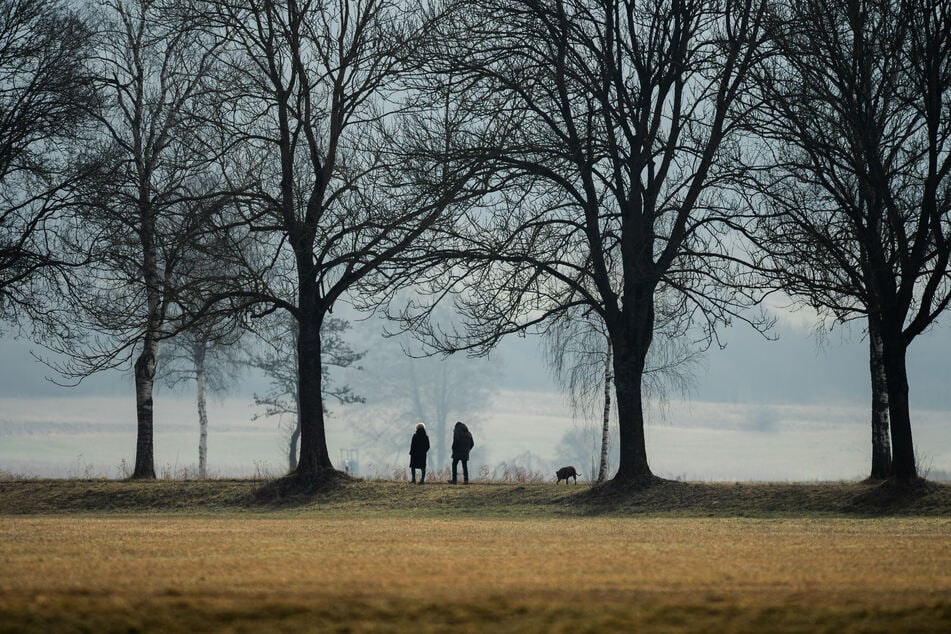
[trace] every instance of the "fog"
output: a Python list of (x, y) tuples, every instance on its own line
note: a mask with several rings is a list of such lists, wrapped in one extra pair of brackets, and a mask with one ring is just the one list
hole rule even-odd
[[(689, 394), (670, 394), (665, 402), (652, 404), (648, 412), (648, 454), (653, 471), (662, 477), (714, 481), (819, 481), (864, 478), (869, 468), (870, 443), (866, 344), (859, 333), (842, 328), (817, 338), (807, 325), (789, 319), (780, 325), (778, 341), (770, 341), (746, 329), (734, 328), (723, 333), (726, 349), (711, 348), (697, 371)], [(407, 360), (392, 340), (385, 341), (358, 323), (352, 333), (368, 352), (361, 365), (334, 378), (354, 387), (367, 403), (330, 404), (326, 435), (336, 466), (352, 457), (357, 476), (398, 478), (407, 472), (409, 441), (419, 412), (410, 405), (405, 379), (411, 373), (425, 389), (432, 389), (433, 376), (456, 378), (468, 388), (449, 388), (449, 423), (464, 419), (476, 438), (469, 470), (498, 477), (517, 468), (522, 474), (554, 480), (554, 468), (574, 463), (586, 479), (592, 475), (599, 442), (598, 422), (576, 419), (544, 366), (537, 338), (508, 339), (487, 361), (462, 357)], [(28, 477), (124, 477), (135, 459), (135, 410), (131, 376), (114, 371), (93, 377), (74, 388), (59, 387), (47, 379), (51, 372), (30, 355), (31, 345), (7, 337), (0, 344), (0, 473)], [(256, 419), (252, 395), (265, 387), (266, 378), (247, 372), (229, 392), (210, 398), (208, 473), (214, 477), (274, 477), (287, 471), (287, 436), (292, 420), (277, 417)], [(922, 475), (943, 478), (951, 471), (951, 433), (947, 362), (951, 348), (947, 330), (935, 329), (913, 345), (909, 362), (914, 433)], [(155, 413), (155, 460), (158, 477), (193, 477), (197, 472), (198, 425), (192, 385), (183, 390), (157, 389)], [(448, 468), (448, 458), (438, 463), (435, 421), (425, 419), (434, 445), (429, 455), (429, 469)]]

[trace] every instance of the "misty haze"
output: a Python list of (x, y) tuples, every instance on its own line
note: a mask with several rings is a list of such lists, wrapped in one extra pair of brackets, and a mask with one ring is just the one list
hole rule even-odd
[[(688, 394), (674, 394), (651, 406), (648, 434), (655, 469), (661, 477), (708, 481), (820, 481), (863, 478), (868, 469), (866, 381), (862, 372), (864, 343), (836, 331), (819, 341), (811, 330), (787, 323), (778, 342), (733, 328), (727, 348), (708, 352)], [(484, 466), (497, 477), (516, 466), (549, 480), (560, 465), (576, 464), (587, 481), (596, 472), (600, 438), (599, 421), (573, 414), (565, 396), (553, 382), (534, 338), (510, 340), (487, 360), (460, 357), (405, 359), (396, 341), (359, 336), (356, 341), (373, 343), (363, 364), (372, 370), (351, 370), (346, 377), (368, 402), (332, 406), (327, 429), (332, 457), (341, 468), (351, 458), (355, 475), (373, 478), (405, 478), (410, 434), (418, 416), (407, 396), (411, 386), (386, 379), (405, 375), (408, 365), (472, 369), (483, 376), (478, 402), (455, 405), (452, 391), (448, 395), (448, 417), (466, 420), (479, 442), (473, 456), (474, 474)], [(27, 342), (4, 340), (0, 372), (0, 467), (5, 473), (31, 477), (126, 477), (134, 447), (134, 408), (127, 396), (132, 377), (121, 373), (91, 378), (77, 388), (61, 388), (44, 379), (50, 372), (29, 355)], [(210, 398), (208, 468), (211, 477), (278, 477), (287, 471), (289, 415), (251, 420), (263, 410), (253, 404), (253, 393), (265, 391), (265, 378), (244, 373), (223, 393)], [(928, 344), (912, 360), (915, 412), (923, 468), (931, 479), (951, 478), (951, 393), (946, 388), (946, 361), (951, 350), (944, 330), (928, 334)], [(156, 428), (156, 461), (162, 477), (195, 477), (197, 469), (198, 423), (192, 384), (176, 389), (160, 388)], [(433, 450), (430, 469), (448, 469), (448, 460), (438, 464)], [(388, 362), (380, 364), (380, 348), (389, 348)], [(432, 436), (434, 421), (422, 416)]]
[(951, 621), (951, 0), (0, 0), (0, 630), (15, 632), (485, 632), (948, 633)]
[(635, 487), (663, 480), (938, 480), (951, 469), (946, 429), (948, 340), (942, 319), (951, 300), (951, 85), (946, 2), (858, 10), (851, 4), (504, 1), (284, 3), (9, 0), (0, 5), (0, 438), (0, 471), (16, 476), (195, 477), (259, 476), (312, 484), (342, 477), (405, 478), (409, 432), (423, 422), (431, 433), (430, 469), (447, 469), (449, 428), (463, 420), (478, 436), (472, 467), (480, 479), (548, 480), (555, 469), (575, 462), (592, 482)]

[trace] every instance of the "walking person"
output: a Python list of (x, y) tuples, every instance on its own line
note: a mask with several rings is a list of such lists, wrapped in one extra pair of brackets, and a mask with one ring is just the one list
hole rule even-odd
[(453, 436), (453, 441), (451, 446), (452, 454), (452, 478), (448, 481), (452, 484), (457, 484), (457, 467), (461, 461), (463, 473), (464, 484), (469, 484), (468, 462), (471, 449), (474, 447), (474, 441), (472, 436), (466, 425), (459, 421), (454, 425)]
[(416, 469), (420, 469), (420, 476), (419, 485), (424, 484), (426, 472), (427, 458), (427, 453), (430, 448), (430, 442), (423, 423), (421, 422), (416, 425), (416, 430), (411, 440), (410, 455), (411, 482), (416, 483)]

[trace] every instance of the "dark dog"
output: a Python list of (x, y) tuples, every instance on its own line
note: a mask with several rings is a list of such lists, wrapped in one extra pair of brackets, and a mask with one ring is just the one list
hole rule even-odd
[(556, 484), (560, 483), (561, 480), (565, 480), (567, 486), (568, 478), (574, 478), (574, 483), (577, 484), (577, 476), (580, 475), (573, 466), (567, 466), (557, 470), (556, 473), (557, 478)]

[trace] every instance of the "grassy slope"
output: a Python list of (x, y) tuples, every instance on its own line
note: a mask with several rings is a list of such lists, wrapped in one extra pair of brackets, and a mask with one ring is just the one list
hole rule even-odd
[(837, 483), (811, 484), (712, 484), (664, 482), (643, 489), (618, 493), (578, 486), (544, 484), (477, 483), (467, 487), (433, 483), (422, 487), (405, 483), (354, 480), (314, 494), (283, 494), (275, 483), (247, 480), (176, 481), (48, 480), (0, 480), (0, 514), (26, 514), (108, 512), (169, 512), (204, 513), (285, 510), (320, 510), (328, 513), (447, 516), (467, 515), (490, 516), (668, 515), (685, 517), (860, 516), (951, 516), (951, 485), (926, 483), (908, 489), (891, 484)]

